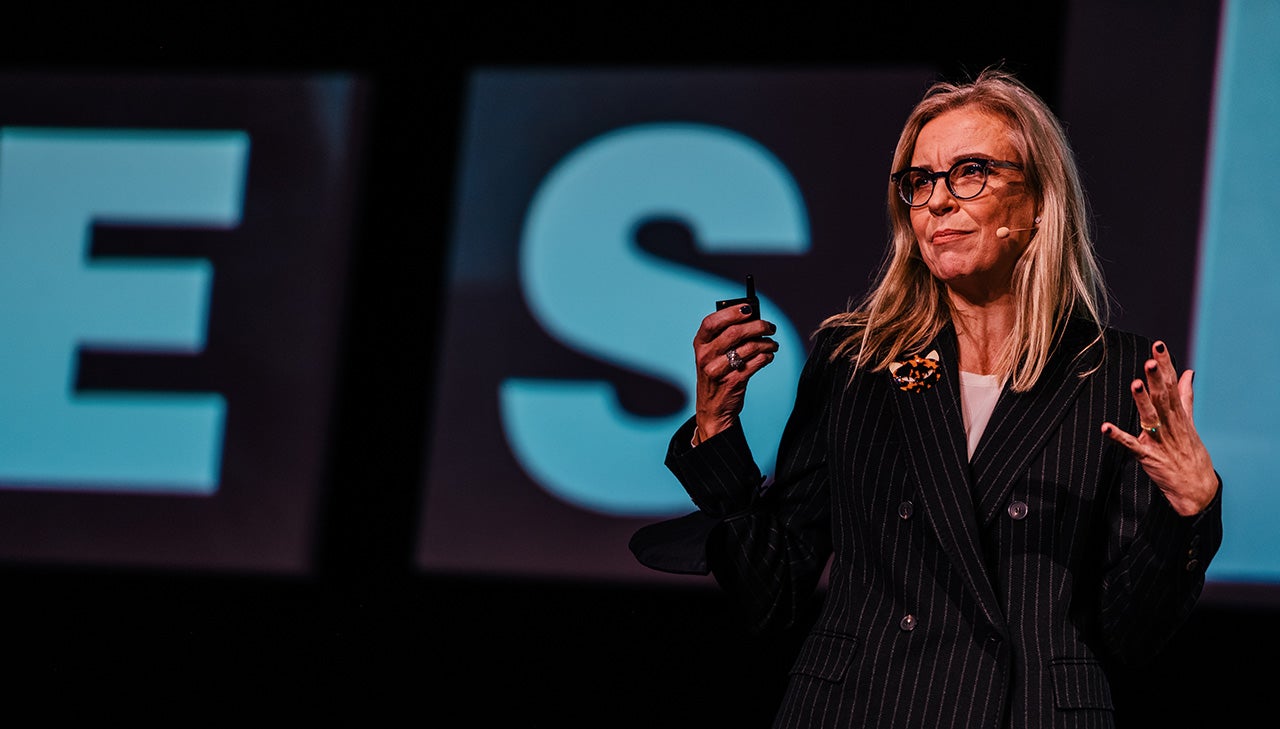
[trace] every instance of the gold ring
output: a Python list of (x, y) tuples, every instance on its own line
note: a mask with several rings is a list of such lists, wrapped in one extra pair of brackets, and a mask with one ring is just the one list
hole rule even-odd
[(1155, 436), (1162, 425), (1158, 422), (1153, 425), (1149, 425), (1140, 422), (1140, 427), (1150, 435)]

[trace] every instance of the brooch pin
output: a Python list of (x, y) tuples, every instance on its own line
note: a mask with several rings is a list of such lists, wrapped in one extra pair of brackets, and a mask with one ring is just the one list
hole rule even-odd
[(939, 364), (939, 356), (937, 350), (932, 350), (924, 356), (914, 355), (909, 358), (891, 363), (888, 368), (890, 374), (895, 384), (901, 391), (921, 391), (931, 388), (941, 376), (941, 370)]

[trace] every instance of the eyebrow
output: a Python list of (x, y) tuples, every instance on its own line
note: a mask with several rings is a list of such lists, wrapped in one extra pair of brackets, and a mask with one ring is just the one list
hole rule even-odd
[[(947, 169), (959, 162), (970, 159), (976, 159), (997, 160), (1000, 158), (995, 155), (987, 153), (971, 152), (954, 156), (948, 161), (942, 169)], [(922, 165), (910, 164), (909, 167), (924, 169), (931, 169)]]

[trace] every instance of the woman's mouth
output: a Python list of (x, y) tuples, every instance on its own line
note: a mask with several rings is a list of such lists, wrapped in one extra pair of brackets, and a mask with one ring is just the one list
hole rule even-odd
[(943, 244), (962, 237), (968, 235), (969, 231), (958, 230), (954, 229), (941, 229), (934, 232), (929, 241), (934, 244)]

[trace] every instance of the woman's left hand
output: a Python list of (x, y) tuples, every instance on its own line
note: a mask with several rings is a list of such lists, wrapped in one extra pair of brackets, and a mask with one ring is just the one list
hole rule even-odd
[(1183, 516), (1198, 514), (1214, 499), (1218, 488), (1218, 479), (1209, 454), (1195, 428), (1193, 418), (1193, 371), (1187, 370), (1178, 377), (1164, 342), (1156, 342), (1152, 349), (1152, 358), (1145, 363), (1146, 384), (1140, 378), (1133, 381), (1131, 390), (1137, 409), (1142, 430), (1135, 436), (1108, 422), (1102, 425), (1102, 432), (1133, 453), (1142, 467), (1161, 490), (1175, 510)]

